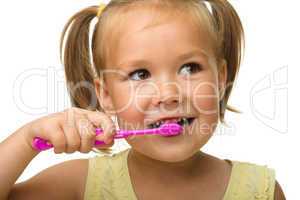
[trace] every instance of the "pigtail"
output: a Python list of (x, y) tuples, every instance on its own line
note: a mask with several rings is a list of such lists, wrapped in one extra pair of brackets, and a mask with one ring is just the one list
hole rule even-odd
[(212, 15), (215, 23), (216, 31), (218, 34), (218, 38), (222, 40), (219, 42), (220, 46), (219, 48), (218, 57), (226, 59), (227, 65), (227, 79), (225, 92), (223, 98), (220, 102), (220, 118), (221, 122), (224, 122), (224, 116), (226, 108), (232, 112), (242, 113), (231, 106), (227, 105), (228, 100), (235, 80), (237, 76), (241, 62), (242, 55), (244, 50), (244, 32), (242, 24), (239, 17), (237, 13), (230, 3), (226, 0), (206, 0), (211, 6)]
[[(95, 77), (97, 71), (91, 67), (93, 67), (91, 62), (89, 34), (91, 21), (97, 16), (98, 6), (92, 6), (78, 12), (71, 17), (68, 21), (63, 30), (60, 42), (60, 59), (63, 64), (65, 69), (65, 73), (68, 89), (70, 95), (72, 106), (90, 110), (102, 110), (98, 102), (95, 90), (93, 81)], [(101, 154), (112, 154), (112, 148), (105, 148), (101, 149), (93, 148), (92, 151)], [(64, 40), (66, 39), (64, 49), (63, 46)], [(93, 34), (93, 42), (94, 40), (95, 34)]]
[[(93, 69), (92, 71), (91, 56), (89, 50), (89, 34), (90, 24), (92, 20), (96, 17), (98, 10), (98, 6), (91, 6), (80, 11), (73, 15), (68, 21), (63, 30), (62, 35), (60, 41), (60, 57), (61, 61), (64, 65), (68, 91), (71, 99), (72, 106), (91, 110), (95, 110), (96, 108), (100, 109), (97, 99), (93, 83), (93, 80), (95, 76)], [(64, 39), (65, 41), (65, 45), (63, 48)]]

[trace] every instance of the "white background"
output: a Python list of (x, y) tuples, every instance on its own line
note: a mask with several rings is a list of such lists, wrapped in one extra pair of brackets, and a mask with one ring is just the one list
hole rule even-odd
[[(244, 114), (237, 114), (227, 111), (226, 118), (231, 127), (226, 129), (221, 127), (217, 133), (203, 148), (206, 152), (219, 157), (265, 165), (275, 169), (277, 179), (281, 185), (288, 199), (299, 199), (297, 181), (300, 177), (300, 166), (298, 157), (300, 138), (296, 123), (297, 116), (299, 109), (299, 86), (299, 44), (299, 23), (300, 15), (295, 1), (257, 0), (231, 0), (242, 20), (246, 35), (246, 48), (245, 57), (240, 70), (237, 81), (230, 100), (230, 104), (241, 110)], [(0, 100), (1, 110), (0, 141), (2, 141), (22, 125), (45, 115), (59, 111), (69, 106), (68, 99), (64, 86), (63, 69), (59, 60), (59, 39), (62, 29), (68, 18), (78, 10), (91, 5), (97, 5), (99, 1), (86, 1), (56, 0), (48, 1), (28, 0), (26, 1), (1, 1), (0, 6), (0, 34), (1, 96)], [(57, 163), (74, 158), (86, 158), (95, 155), (93, 152), (89, 154), (55, 154), (50, 150), (40, 154), (32, 161), (18, 180), (23, 181), (44, 169)], [(124, 141), (116, 141), (114, 148), (119, 151), (128, 147)], [(22, 87), (18, 87), (25, 74), (39, 73), (42, 75), (29, 77), (24, 81)], [(221, 134), (221, 130), (225, 130), (225, 134)], [(43, 111), (40, 115), (37, 111)], [(2, 166), (0, 170), (5, 170)]]

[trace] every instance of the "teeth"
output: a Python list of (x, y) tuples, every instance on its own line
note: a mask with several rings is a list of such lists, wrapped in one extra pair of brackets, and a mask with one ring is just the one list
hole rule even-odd
[(188, 124), (188, 122), (187, 118), (182, 118), (177, 122), (180, 123), (181, 125)]

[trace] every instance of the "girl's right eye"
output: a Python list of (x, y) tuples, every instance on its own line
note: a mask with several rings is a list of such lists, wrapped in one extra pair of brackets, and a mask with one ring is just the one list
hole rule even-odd
[[(139, 80), (143, 80), (149, 77), (150, 75), (149, 71), (145, 69), (139, 69), (137, 70), (136, 70), (128, 74), (128, 75), (132, 81), (133, 80), (137, 81)], [(139, 79), (140, 78), (142, 79)]]

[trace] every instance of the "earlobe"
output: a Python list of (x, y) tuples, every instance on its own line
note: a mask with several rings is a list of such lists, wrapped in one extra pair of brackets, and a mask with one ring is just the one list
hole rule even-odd
[(99, 90), (100, 86), (100, 82), (99, 78), (95, 78), (93, 82), (94, 82), (94, 85), (95, 91), (98, 101), (100, 101), (100, 97), (99, 94), (100, 96), (99, 92), (100, 94)]
[(227, 79), (227, 63), (225, 59), (221, 59), (223, 60), (221, 61), (219, 67), (218, 74), (219, 92), (220, 96), (219, 97), (221, 101), (224, 97), (226, 89)]

